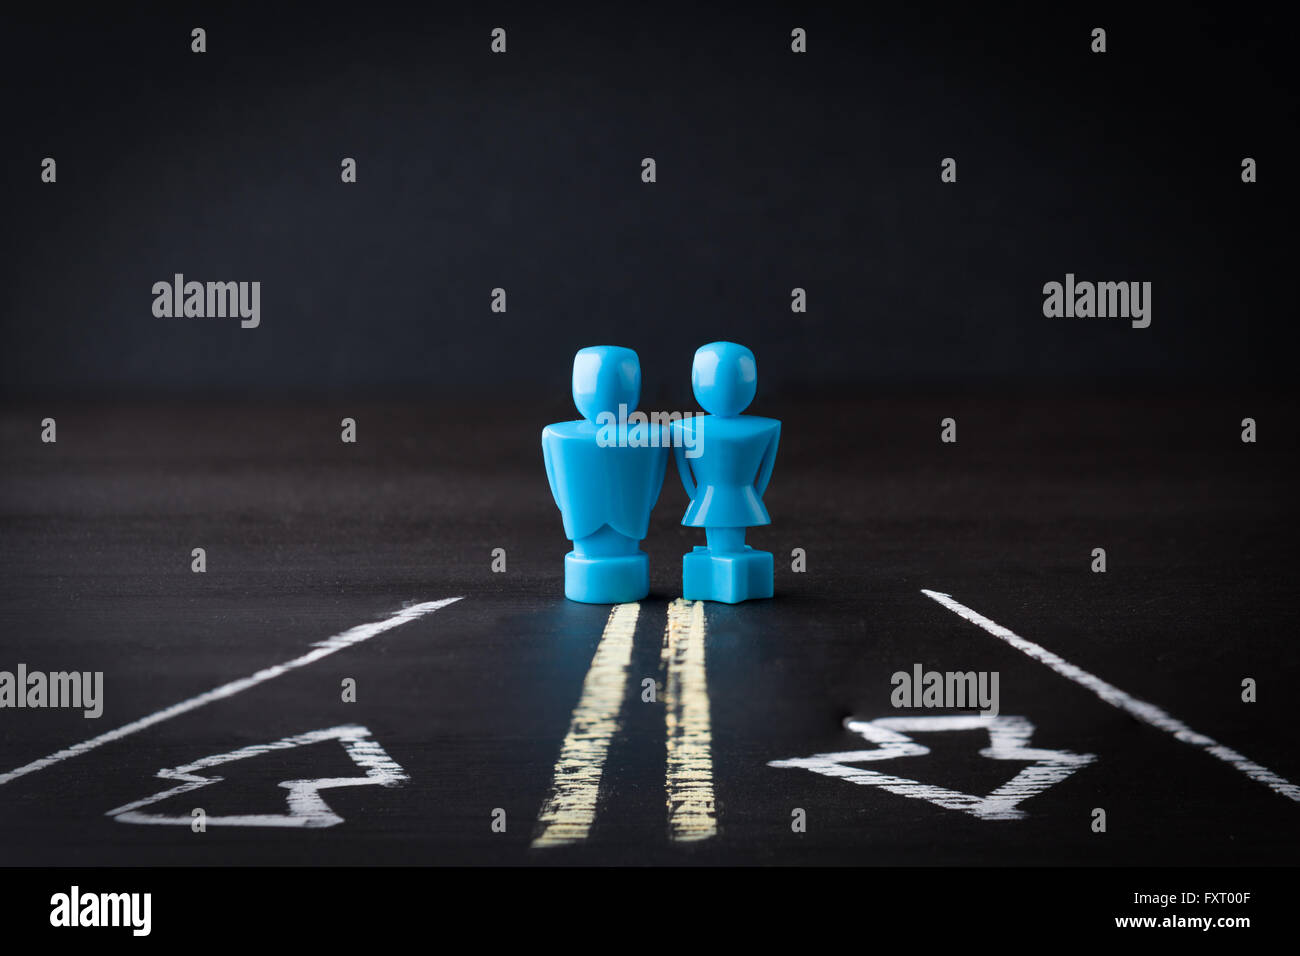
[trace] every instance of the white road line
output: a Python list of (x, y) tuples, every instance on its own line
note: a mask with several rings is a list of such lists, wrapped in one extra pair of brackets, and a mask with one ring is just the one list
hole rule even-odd
[(666, 786), (670, 836), (675, 841), (697, 841), (714, 837), (717, 831), (715, 812), (711, 750), (711, 727), (704, 644), (705, 630), (704, 602), (678, 599), (669, 605), (661, 658), (668, 668), (663, 702), (666, 710), (667, 748)]
[(69, 747), (0, 775), (0, 785), (82, 754), (216, 701), (228, 698), (250, 688), (317, 661), (347, 647), (363, 642), (384, 632), (463, 599), (454, 597), (410, 606), (383, 620), (357, 626), (312, 645), (314, 650), (294, 659), (259, 671), (250, 676), (231, 682), (95, 737)]
[(617, 604), (612, 610), (586, 676), (578, 703), (572, 713), (570, 725), (555, 766), (549, 794), (539, 814), (537, 834), (531, 845), (536, 848), (569, 844), (586, 839), (595, 817), (598, 792), (610, 741), (619, 728), (618, 718), (626, 693), (627, 675), (640, 606), (636, 603)]
[(1202, 749), (1218, 759), (1231, 765), (1252, 779), (1293, 800), (1300, 801), (1300, 787), (1248, 759), (1241, 754), (1196, 731), (1156, 706), (1136, 698), (954, 600), (950, 595), (923, 589), (922, 593), (1024, 653), (1091, 691), (1105, 702), (1122, 710), (1139, 720), (1170, 734), (1180, 741)]

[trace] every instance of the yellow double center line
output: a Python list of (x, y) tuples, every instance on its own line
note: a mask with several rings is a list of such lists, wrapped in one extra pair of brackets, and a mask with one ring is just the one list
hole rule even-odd
[(661, 657), (667, 668), (664, 702), (666, 708), (667, 750), (666, 784), (670, 835), (675, 842), (708, 839), (716, 834), (711, 747), (711, 723), (704, 648), (704, 602), (678, 599), (669, 606)]
[[(627, 697), (628, 670), (640, 605), (634, 603), (616, 605), (611, 612), (587, 674), (555, 767), (549, 792), (540, 812), (533, 848), (573, 844), (587, 839), (596, 816), (598, 794), (610, 743), (621, 727), (618, 716)], [(707, 839), (716, 834), (711, 751), (711, 730), (704, 647), (705, 625), (703, 602), (678, 599), (669, 606), (660, 659), (667, 671), (663, 700), (666, 711), (667, 766), (665, 783), (670, 838), (677, 842)]]

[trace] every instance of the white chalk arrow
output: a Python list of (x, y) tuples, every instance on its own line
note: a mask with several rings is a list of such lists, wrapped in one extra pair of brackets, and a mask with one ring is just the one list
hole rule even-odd
[(318, 828), (333, 826), (344, 821), (321, 798), (320, 791), (335, 788), (374, 785), (388, 787), (397, 786), (410, 779), (405, 772), (371, 737), (368, 728), (348, 725), (305, 733), (267, 744), (249, 746), (232, 752), (211, 756), (181, 767), (161, 770), (155, 775), (164, 780), (180, 781), (179, 785), (109, 811), (108, 815), (121, 822), (142, 824), (191, 825), (194, 817), (137, 812), (142, 808), (175, 796), (209, 786), (222, 780), (221, 776), (203, 776), (198, 772), (228, 763), (329, 740), (339, 740), (347, 754), (365, 773), (359, 776), (282, 781), (279, 786), (287, 789), (288, 814), (206, 816), (206, 825)]
[[(802, 768), (857, 784), (878, 787), (903, 796), (925, 800), (943, 808), (964, 811), (982, 819), (1011, 820), (1026, 816), (1017, 804), (1040, 793), (1096, 759), (1095, 755), (1027, 747), (1035, 727), (1025, 717), (1011, 716), (984, 717), (976, 715), (881, 718), (873, 721), (845, 720), (846, 728), (877, 745), (877, 749), (817, 754), (810, 757), (768, 762), (771, 767)], [(979, 755), (996, 760), (1026, 761), (1031, 763), (1005, 784), (983, 797), (862, 768), (856, 764), (927, 754), (929, 748), (915, 742), (908, 734), (964, 730), (987, 730), (991, 743)]]

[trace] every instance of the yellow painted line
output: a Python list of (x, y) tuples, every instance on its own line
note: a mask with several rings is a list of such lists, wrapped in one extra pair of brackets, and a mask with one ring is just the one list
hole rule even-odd
[(539, 814), (537, 831), (531, 847), (538, 848), (570, 844), (586, 839), (594, 820), (600, 783), (611, 739), (619, 729), (618, 716), (626, 695), (627, 675), (639, 611), (639, 603), (617, 604), (611, 612), (585, 679), (579, 701), (572, 714), (570, 725), (555, 766), (549, 794)]
[(711, 723), (704, 648), (705, 629), (704, 602), (677, 599), (669, 606), (661, 658), (668, 668), (664, 697), (667, 725), (667, 754), (666, 787), (670, 836), (675, 841), (697, 841), (713, 837), (717, 833), (711, 750)]

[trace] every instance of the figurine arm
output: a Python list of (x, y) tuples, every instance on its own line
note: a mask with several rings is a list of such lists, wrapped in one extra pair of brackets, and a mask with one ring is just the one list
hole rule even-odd
[(656, 456), (655, 479), (653, 483), (654, 490), (651, 500), (651, 505), (658, 501), (666, 475), (666, 469), (669, 458), (669, 446), (661, 440), (659, 448), (660, 454)]
[(764, 495), (773, 471), (779, 441), (780, 427), (779, 421), (775, 428), (759, 468), (754, 484), (755, 489), (760, 498)]
[(680, 477), (690, 499), (694, 500), (697, 490), (697, 486), (690, 468), (689, 462), (685, 454), (686, 450), (681, 444), (674, 444), (673, 451)]
[(551, 492), (557, 506), (563, 510), (558, 496), (552, 452), (552, 445), (554, 440), (544, 429), (542, 439), (545, 468)]

